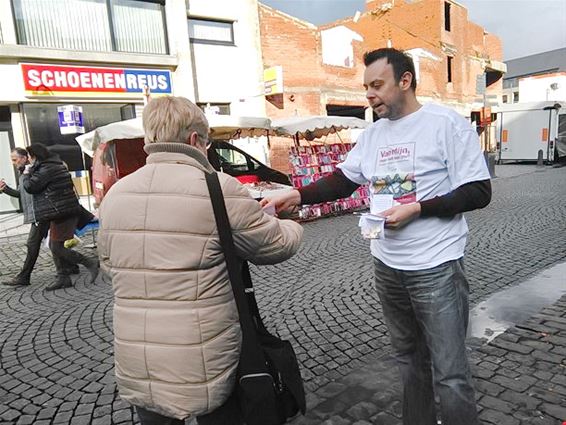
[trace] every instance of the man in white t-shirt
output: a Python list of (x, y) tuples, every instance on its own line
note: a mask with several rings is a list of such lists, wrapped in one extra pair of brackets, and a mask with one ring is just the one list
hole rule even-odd
[(456, 112), (441, 106), (420, 104), (415, 96), (416, 85), (414, 66), (411, 58), (397, 49), (383, 48), (364, 54), (365, 71), (364, 82), (369, 103), (379, 119), (363, 132), (352, 150), (336, 172), (308, 186), (262, 202), (263, 206), (274, 206), (279, 212), (301, 204), (312, 204), (347, 197), (362, 184), (369, 184), (371, 196), (371, 213), (386, 217), (383, 237), (371, 241), (371, 251), (375, 267), (376, 286), (400, 369), (404, 386), (403, 421), (405, 425), (436, 425), (437, 417), (434, 394), (439, 396), (442, 425), (478, 425), (474, 391), (466, 353), (465, 340), (468, 321), (468, 286), (463, 267), (463, 258), (468, 228), (462, 212), (485, 207), (491, 200), (490, 176), (481, 152), (477, 134), (472, 126)]

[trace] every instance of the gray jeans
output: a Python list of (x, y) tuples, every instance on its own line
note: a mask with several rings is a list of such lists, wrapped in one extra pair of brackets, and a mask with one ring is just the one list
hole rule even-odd
[(478, 420), (473, 385), (466, 353), (465, 341), (469, 311), (468, 300), (469, 288), (464, 272), (462, 259), (448, 262), (427, 270), (407, 271), (392, 269), (374, 257), (376, 286), (389, 332), (396, 359), (399, 365), (403, 383), (403, 425), (435, 425), (437, 421), (434, 393), (438, 396), (440, 403), (440, 414), (443, 425), (478, 425)]

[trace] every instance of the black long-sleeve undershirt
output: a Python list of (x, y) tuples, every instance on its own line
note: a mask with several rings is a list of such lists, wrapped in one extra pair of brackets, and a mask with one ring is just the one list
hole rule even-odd
[[(486, 207), (491, 199), (491, 184), (489, 179), (486, 180), (476, 181), (465, 184), (446, 194), (428, 200), (420, 201), (421, 207), (421, 217), (450, 217), (464, 212)], [(301, 204), (313, 204), (330, 201), (347, 197), (351, 195), (360, 185), (351, 181), (338, 169), (333, 173), (307, 186), (298, 189), (301, 196)]]

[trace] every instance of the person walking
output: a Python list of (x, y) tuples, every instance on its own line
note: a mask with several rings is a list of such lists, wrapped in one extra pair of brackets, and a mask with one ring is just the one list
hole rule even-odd
[[(438, 412), (444, 425), (478, 425), (478, 419), (473, 385), (466, 353), (465, 340), (468, 321), (469, 289), (465, 274), (463, 260), (468, 228), (462, 213), (487, 206), (491, 199), (490, 176), (481, 152), (477, 133), (468, 121), (455, 112), (442, 106), (430, 104), (421, 105), (416, 98), (415, 68), (411, 58), (398, 49), (385, 48), (365, 53), (364, 87), (369, 104), (379, 119), (365, 130), (336, 172), (308, 186), (261, 202), (264, 207), (273, 207), (279, 212), (304, 204), (312, 204), (347, 197), (362, 184), (369, 184), (371, 196), (371, 212), (385, 218), (384, 238), (371, 240), (376, 286), (403, 383), (403, 425), (436, 425)], [(440, 398), (440, 413), (435, 407), (435, 393)]]
[(55, 155), (50, 153), (44, 145), (38, 143), (30, 146), (27, 149), (31, 164), (26, 165), (23, 172), (22, 185), (27, 192), (33, 195), (33, 208), (35, 219), (39, 222), (49, 222), (49, 245), (57, 273), (56, 282), (46, 287), (47, 291), (71, 287), (72, 283), (70, 276), (72, 269), (80, 264), (86, 267), (90, 274), (91, 281), (95, 280), (98, 273), (99, 261), (95, 258), (89, 258), (71, 249), (65, 248), (65, 241), (73, 238), (81, 210), (70, 175), (64, 163)]
[[(25, 260), (21, 270), (16, 276), (8, 281), (2, 282), (3, 285), (10, 286), (26, 286), (30, 285), (31, 275), (39, 255), (42, 240), (46, 237), (49, 229), (49, 222), (44, 221), (40, 222), (36, 221), (33, 206), (33, 195), (27, 192), (22, 185), (24, 167), (29, 163), (27, 150), (21, 148), (16, 148), (11, 151), (11, 158), (12, 164), (20, 171), (18, 189), (12, 188), (6, 184), (4, 180), (0, 180), (0, 192), (20, 200), (21, 210), (23, 214), (23, 224), (30, 224), (30, 227), (26, 244), (27, 251)], [(78, 266), (70, 267), (70, 272), (74, 274), (79, 273)]]
[[(204, 174), (216, 172), (206, 158), (209, 124), (199, 107), (183, 97), (163, 97), (149, 101), (142, 114), (148, 164), (114, 184), (102, 201), (99, 211), (100, 225), (98, 245), (102, 268), (111, 276), (114, 293), (114, 339), (116, 380), (121, 398), (134, 405), (142, 424), (184, 424), (184, 419), (196, 416), (199, 425), (224, 425), (241, 424), (233, 394), (240, 353), (241, 333), (238, 315)], [(238, 257), (256, 264), (274, 264), (286, 260), (298, 250), (303, 231), (299, 224), (267, 215), (239, 182), (228, 174), (218, 173)]]

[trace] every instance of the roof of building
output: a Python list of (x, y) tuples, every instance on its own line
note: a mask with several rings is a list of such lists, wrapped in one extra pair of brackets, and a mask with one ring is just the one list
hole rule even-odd
[(511, 60), (506, 61), (507, 67), (507, 73), (504, 75), (504, 79), (508, 79), (531, 75), (548, 73), (553, 72), (566, 71), (566, 47), (554, 50), (540, 53)]

